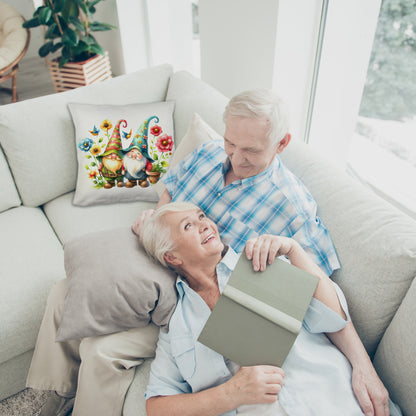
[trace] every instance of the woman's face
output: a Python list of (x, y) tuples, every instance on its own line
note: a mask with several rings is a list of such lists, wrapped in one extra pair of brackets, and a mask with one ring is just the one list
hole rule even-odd
[(164, 215), (163, 219), (164, 223), (170, 227), (171, 235), (176, 247), (170, 254), (174, 255), (183, 265), (205, 263), (211, 256), (218, 263), (218, 255), (221, 256), (224, 246), (220, 238), (217, 227), (214, 222), (207, 218), (202, 210), (189, 210), (191, 211), (174, 212), (170, 212)]

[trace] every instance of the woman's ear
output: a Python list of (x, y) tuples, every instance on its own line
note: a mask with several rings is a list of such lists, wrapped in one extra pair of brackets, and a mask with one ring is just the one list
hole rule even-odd
[(164, 254), (164, 260), (170, 265), (174, 266), (178, 266), (182, 264), (183, 262), (171, 252), (168, 252)]

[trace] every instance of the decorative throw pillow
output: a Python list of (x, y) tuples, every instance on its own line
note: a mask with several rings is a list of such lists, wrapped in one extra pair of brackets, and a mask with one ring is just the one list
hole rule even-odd
[(174, 102), (156, 102), (124, 105), (120, 106), (80, 104), (68, 104), (75, 128), (75, 141), (77, 154), (78, 170), (76, 189), (73, 201), (74, 205), (84, 206), (117, 202), (144, 201), (158, 201), (157, 191), (152, 187), (168, 169), (171, 157), (174, 151), (173, 124), (173, 116)]
[[(178, 164), (188, 156), (191, 152), (204, 143), (211, 140), (221, 140), (224, 138), (218, 133), (203, 120), (199, 114), (194, 113), (186, 133), (181, 140), (175, 151), (175, 152), (170, 160), (169, 168), (172, 168)], [(160, 196), (164, 191), (164, 187), (162, 181), (156, 184), (155, 188)]]
[(152, 261), (145, 252), (137, 236), (128, 228), (120, 228), (90, 234), (73, 240), (64, 245), (65, 268), (68, 280), (68, 290), (64, 303), (62, 318), (56, 339), (58, 341), (102, 335), (145, 326), (150, 322), (162, 327), (166, 327), (177, 303), (176, 276), (174, 272)]

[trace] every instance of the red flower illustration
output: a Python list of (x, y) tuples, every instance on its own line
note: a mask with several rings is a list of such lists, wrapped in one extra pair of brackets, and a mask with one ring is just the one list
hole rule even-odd
[(172, 137), (173, 136), (168, 136), (166, 133), (158, 138), (156, 143), (155, 144), (159, 151), (162, 152), (170, 152), (173, 148), (174, 143)]
[(162, 132), (162, 128), (160, 126), (157, 125), (153, 126), (150, 130), (151, 134), (155, 136), (159, 136)]

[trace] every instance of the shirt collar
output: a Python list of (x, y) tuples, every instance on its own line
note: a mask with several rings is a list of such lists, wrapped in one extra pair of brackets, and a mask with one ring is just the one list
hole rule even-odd
[[(240, 180), (236, 180), (231, 184), (238, 184), (239, 186), (246, 185), (253, 185), (261, 182), (267, 178), (271, 177), (271, 176), (275, 170), (279, 169), (280, 165), (280, 158), (276, 155), (273, 161), (268, 168), (259, 174), (251, 177)], [(222, 165), (222, 172), (224, 179), (226, 174), (231, 167), (231, 163), (229, 157), (228, 159), (228, 155)]]
[[(221, 260), (216, 267), (217, 273), (218, 282), (220, 291), (221, 292), (227, 283), (230, 276), (235, 267), (240, 256), (240, 254), (237, 254), (229, 245), (227, 251)], [(184, 286), (190, 287), (189, 286), (185, 279), (179, 275), (177, 276), (176, 285), (180, 297), (184, 296), (183, 295), (185, 290)]]

